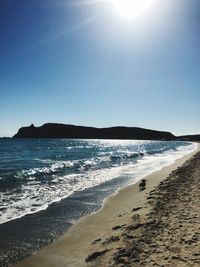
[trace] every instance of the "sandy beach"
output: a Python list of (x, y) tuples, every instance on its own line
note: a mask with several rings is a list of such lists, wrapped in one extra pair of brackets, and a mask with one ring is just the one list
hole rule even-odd
[(138, 184), (132, 185), (120, 190), (114, 195), (106, 199), (101, 210), (94, 214), (83, 217), (70, 228), (62, 238), (30, 257), (14, 265), (16, 267), (52, 267), (113, 266), (188, 266), (200, 266), (200, 255), (199, 251), (200, 245), (200, 220), (198, 214), (199, 210), (200, 186), (199, 175), (200, 177), (200, 153), (195, 151), (159, 171), (153, 173), (145, 178), (147, 181), (147, 188), (143, 191), (138, 191)]

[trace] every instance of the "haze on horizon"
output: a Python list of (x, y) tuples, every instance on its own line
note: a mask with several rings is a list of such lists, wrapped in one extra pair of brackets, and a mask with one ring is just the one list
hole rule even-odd
[(0, 0), (0, 95), (0, 136), (13, 136), (20, 127), (32, 124), (39, 126), (47, 122), (53, 122), (97, 127), (122, 126), (140, 127), (158, 130), (169, 131), (176, 135), (191, 134), (200, 134), (199, 116), (200, 112), (199, 100), (200, 96), (200, 39), (199, 35), (200, 15), (200, 2), (196, 0), (149, 0), (149, 5), (134, 0), (134, 4), (129, 0), (28, 0)]

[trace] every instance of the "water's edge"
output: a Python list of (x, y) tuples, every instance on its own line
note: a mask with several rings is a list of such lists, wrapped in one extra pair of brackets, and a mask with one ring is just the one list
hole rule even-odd
[[(2, 241), (0, 245), (0, 262), (2, 262), (2, 267), (7, 266), (28, 256), (54, 241), (64, 234), (72, 225), (77, 220), (86, 215), (96, 212), (103, 207), (104, 200), (110, 196), (117, 193), (118, 190), (122, 188), (137, 182), (138, 180), (129, 179), (126, 174), (126, 183), (123, 175), (111, 180), (107, 181), (104, 183), (72, 194), (65, 199), (63, 199), (59, 202), (52, 203), (47, 209), (39, 212), (27, 215), (19, 219), (13, 220), (0, 225), (0, 233)], [(176, 159), (174, 161), (162, 166), (157, 166), (159, 167), (151, 172), (154, 172), (173, 163)], [(147, 174), (138, 178), (141, 178), (151, 173), (145, 173)], [(37, 230), (39, 226), (40, 231)]]

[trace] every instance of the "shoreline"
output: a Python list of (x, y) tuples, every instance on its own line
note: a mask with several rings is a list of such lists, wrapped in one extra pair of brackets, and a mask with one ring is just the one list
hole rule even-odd
[[(198, 145), (198, 149), (187, 155), (177, 160), (173, 163), (145, 177), (147, 181), (147, 189), (140, 192), (138, 190), (138, 183), (126, 187), (121, 189), (115, 194), (105, 199), (102, 207), (99, 211), (93, 214), (87, 215), (81, 218), (59, 239), (54, 243), (42, 249), (34, 255), (31, 256), (11, 266), (20, 267), (43, 267), (55, 267), (74, 266), (78, 267), (87, 266), (95, 266), (95, 263), (86, 263), (85, 259), (96, 251), (100, 251), (102, 240), (105, 245), (111, 245), (113, 251), (116, 246), (120, 246), (122, 240), (118, 240), (120, 231), (122, 230), (124, 226), (129, 224), (131, 221), (130, 215), (132, 210), (137, 208), (142, 207), (138, 213), (142, 216), (149, 211), (149, 207), (146, 202), (150, 192), (157, 187), (159, 183), (167, 178), (171, 172), (179, 167), (200, 150)], [(112, 239), (114, 233), (115, 242), (113, 238)]]

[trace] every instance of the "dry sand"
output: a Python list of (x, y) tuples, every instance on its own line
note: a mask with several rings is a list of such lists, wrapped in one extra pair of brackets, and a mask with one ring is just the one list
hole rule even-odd
[[(193, 153), (178, 160), (174, 163), (146, 177), (147, 183), (147, 189), (140, 192), (137, 184), (132, 185), (120, 190), (114, 195), (106, 199), (101, 210), (94, 214), (83, 217), (70, 228), (63, 237), (54, 243), (38, 252), (38, 253), (14, 265), (16, 267), (72, 267), (95, 266), (149, 266), (168, 266), (172, 267), (177, 266), (200, 266), (200, 224), (200, 217), (198, 214), (200, 207), (200, 152), (193, 156), (196, 152)], [(191, 157), (191, 161), (186, 161)], [(84, 259), (88, 258), (87, 263)]]

